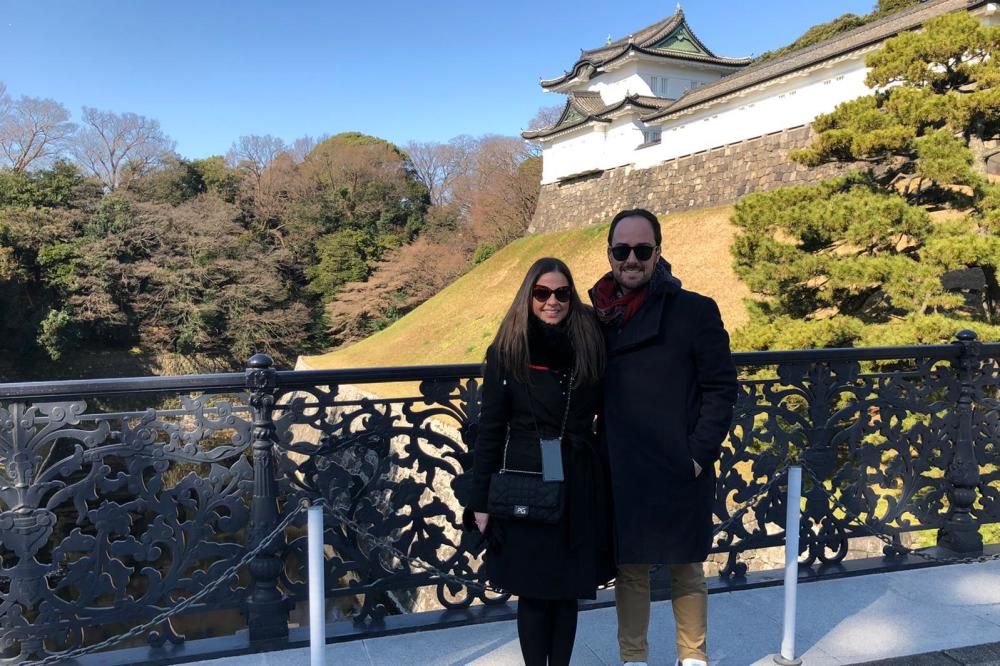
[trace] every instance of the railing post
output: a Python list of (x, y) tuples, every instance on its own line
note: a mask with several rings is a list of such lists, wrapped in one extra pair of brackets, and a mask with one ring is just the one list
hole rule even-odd
[(307, 509), (309, 610), (310, 642), (310, 666), (325, 666), (326, 636), (324, 531), (323, 506), (313, 505)]
[(801, 465), (788, 466), (786, 505), (785, 541), (784, 613), (783, 618), (783, 634), (780, 653), (773, 657), (773, 661), (780, 666), (798, 666), (803, 663), (801, 659), (795, 657), (797, 586), (799, 562), (799, 535), (801, 528), (801, 507), (802, 469)]
[[(272, 417), (276, 391), (276, 375), (271, 358), (264, 354), (257, 354), (249, 359), (246, 374), (246, 381), (254, 422), (252, 447), (254, 479), (250, 524), (247, 535), (247, 547), (252, 548), (273, 531), (279, 521), (273, 447), (275, 439), (275, 427)], [(252, 560), (249, 566), (252, 581), (247, 603), (249, 637), (252, 642), (287, 639), (289, 607), (288, 600), (278, 588), (278, 580), (284, 565), (280, 555), (285, 545), (284, 536), (279, 536), (257, 557)]]
[(956, 424), (952, 458), (946, 473), (947, 492), (949, 500), (949, 509), (943, 525), (938, 532), (938, 545), (956, 552), (981, 552), (983, 547), (982, 537), (978, 530), (978, 526), (971, 513), (979, 482), (979, 466), (975, 455), (972, 431), (974, 387), (973, 378), (980, 365), (980, 345), (974, 331), (962, 330), (957, 335), (957, 342), (961, 347), (957, 365), (960, 386), (956, 409)]

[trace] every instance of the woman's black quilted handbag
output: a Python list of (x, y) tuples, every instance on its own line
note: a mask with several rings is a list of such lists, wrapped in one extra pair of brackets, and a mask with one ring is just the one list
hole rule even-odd
[(563, 513), (563, 483), (556, 481), (544, 481), (541, 473), (503, 469), (491, 476), (488, 496), (487, 511), (494, 518), (550, 524), (558, 523)]
[[(553, 524), (558, 523), (562, 516), (564, 508), (564, 484), (560, 481), (545, 481), (541, 472), (508, 469), (506, 465), (509, 433), (505, 444), (502, 468), (491, 476), (487, 504), (487, 511), (491, 517), (509, 520)], [(560, 442), (564, 436), (570, 408), (570, 404), (575, 373), (571, 373), (563, 421), (559, 438)]]

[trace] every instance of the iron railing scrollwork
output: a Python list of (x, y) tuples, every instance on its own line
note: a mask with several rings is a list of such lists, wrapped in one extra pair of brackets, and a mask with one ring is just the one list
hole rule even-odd
[[(46, 659), (126, 635), (122, 647), (143, 639), (154, 655), (162, 644), (247, 628), (250, 641), (281, 644), (306, 593), (305, 520), (296, 512), (302, 501), (323, 501), (331, 519), (325, 529), (327, 593), (332, 616), (364, 625), (394, 613), (505, 602), (508, 596), (483, 585), (477, 574), (482, 548), (476, 536), (463, 530), (450, 482), (470, 466), (477, 431), (481, 385), (479, 365), (320, 371), (277, 371), (265, 355), (256, 355), (243, 373), (0, 385), (0, 663)], [(960, 558), (982, 558), (981, 526), (1000, 522), (1000, 345), (981, 343), (964, 331), (952, 345), (735, 354), (742, 376), (735, 417), (719, 468), (713, 553), (722, 576), (736, 582), (751, 569), (778, 565), (785, 528), (784, 469), (792, 461), (807, 468), (800, 538), (803, 566), (835, 566), (862, 544), (905, 563), (921, 546), (939, 544)], [(249, 554), (254, 555), (238, 575), (220, 583), (218, 578)], [(261, 548), (262, 540), (287, 520), (288, 529)], [(185, 606), (183, 602), (214, 584), (208, 594)]]
[(114, 635), (102, 641), (66, 652), (51, 655), (39, 661), (23, 662), (23, 666), (48, 666), (76, 659), (91, 654), (105, 650), (136, 636), (155, 631), (162, 624), (182, 613), (202, 599), (207, 597), (227, 583), (238, 574), (240, 569), (251, 564), (264, 551), (270, 548), (272, 542), (284, 536), (284, 531), (297, 516), (309, 506), (305, 503), (301, 503), (274, 526), (271, 532), (263, 536), (257, 545), (246, 553), (223, 573), (196, 593), (184, 599), (143, 624), (134, 626), (126, 632)]

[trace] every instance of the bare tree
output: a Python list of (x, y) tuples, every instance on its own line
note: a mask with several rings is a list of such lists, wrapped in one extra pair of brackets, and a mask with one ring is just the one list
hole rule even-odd
[(453, 200), (453, 184), (470, 166), (470, 160), (477, 142), (469, 136), (462, 135), (452, 139), (446, 144), (431, 142), (410, 142), (404, 148), (409, 158), (417, 177), (429, 191), (432, 204), (437, 206), (446, 205)]
[(487, 135), (478, 139), (468, 167), (456, 181), (454, 186), (455, 200), (464, 221), (469, 224), (474, 234), (499, 247), (520, 236), (528, 225), (533, 214), (540, 185), (540, 159), (531, 155), (530, 147), (518, 137)]
[(0, 90), (0, 158), (15, 171), (25, 171), (33, 164), (40, 166), (64, 150), (76, 127), (69, 119), (69, 113), (63, 105), (53, 100), (22, 96), (19, 100), (13, 101)]
[(445, 166), (443, 158), (443, 151), (444, 145), (436, 142), (420, 142), (412, 141), (403, 146), (403, 149), (408, 156), (417, 178), (428, 189), (431, 205), (441, 205), (442, 201), (441, 192), (441, 185), (445, 172)]
[(12, 100), (6, 92), (6, 85), (2, 82), (0, 82), (0, 122), (4, 119), (10, 111)]
[(247, 135), (240, 137), (235, 141), (227, 154), (227, 160), (232, 167), (241, 169), (253, 177), (258, 193), (261, 188), (261, 180), (266, 169), (274, 162), (277, 157), (286, 151), (288, 147), (282, 139), (269, 135)]
[(113, 191), (122, 186), (127, 186), (147, 173), (167, 154), (173, 151), (174, 142), (162, 132), (158, 121), (133, 113), (118, 114), (89, 107), (83, 107), (83, 130), (77, 134), (74, 144), (74, 152), (81, 165), (100, 179), (108, 191)]
[(529, 123), (528, 130), (535, 130), (549, 127), (555, 124), (561, 116), (564, 109), (564, 105), (555, 105), (549, 106), (541, 107)]
[[(553, 126), (557, 123), (565, 108), (565, 105), (554, 105), (539, 108), (534, 117), (529, 121), (528, 130), (536, 130)], [(542, 154), (542, 148), (540, 144), (534, 143), (528, 143), (528, 151), (532, 157), (540, 157)]]
[(331, 137), (328, 133), (315, 138), (308, 135), (295, 139), (291, 146), (287, 149), (294, 164), (301, 164), (317, 145)]

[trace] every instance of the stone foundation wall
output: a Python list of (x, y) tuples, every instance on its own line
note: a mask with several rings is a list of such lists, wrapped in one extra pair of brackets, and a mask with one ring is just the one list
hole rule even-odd
[[(844, 165), (827, 165), (809, 169), (788, 159), (789, 152), (809, 145), (815, 135), (811, 127), (801, 126), (676, 158), (650, 168), (620, 167), (577, 179), (542, 186), (539, 201), (528, 233), (542, 233), (609, 222), (620, 209), (640, 207), (648, 209), (658, 215), (675, 211), (710, 207), (733, 203), (746, 194), (790, 185), (817, 182), (847, 170)], [(669, 133), (665, 133), (664, 140), (669, 140)]]

